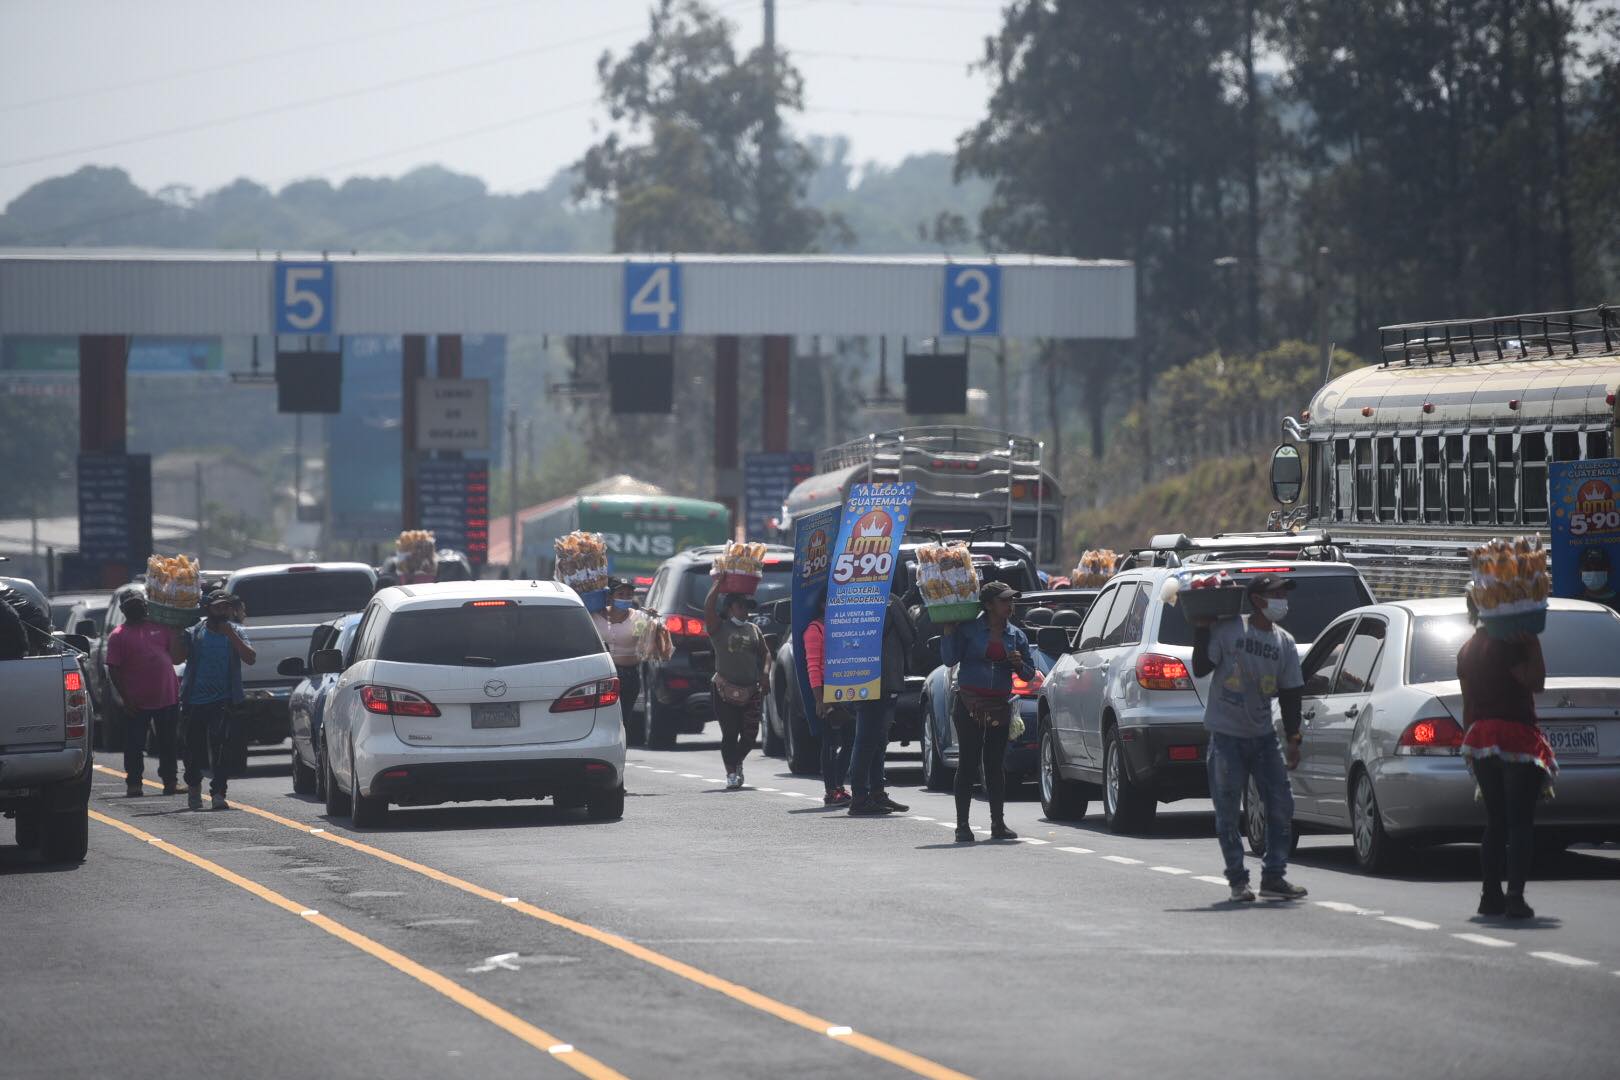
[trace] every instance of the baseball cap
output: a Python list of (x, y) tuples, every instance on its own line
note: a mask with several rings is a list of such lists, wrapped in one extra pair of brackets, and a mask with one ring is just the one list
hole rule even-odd
[(995, 600), (1008, 600), (1015, 599), (1019, 596), (1019, 592), (1004, 582), (992, 581), (982, 587), (979, 594), (980, 601), (985, 603)]
[(1246, 587), (1249, 593), (1267, 593), (1285, 591), (1292, 591), (1296, 585), (1295, 579), (1283, 575), (1267, 573), (1258, 575), (1249, 580)]

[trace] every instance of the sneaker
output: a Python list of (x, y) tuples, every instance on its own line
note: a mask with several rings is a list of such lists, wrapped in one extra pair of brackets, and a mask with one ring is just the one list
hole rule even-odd
[(823, 799), (823, 806), (834, 806), (839, 804), (837, 789), (825, 792)]
[(740, 779), (735, 772), (727, 774), (725, 789), (728, 791), (733, 791), (739, 789), (741, 785)]
[(126, 783), (126, 797), (135, 798), (144, 796), (144, 787), (139, 781)]
[(996, 840), (1004, 840), (1008, 841), (1018, 839), (1018, 834), (1010, 829), (1003, 822), (992, 822), (991, 839)]
[(1505, 916), (1510, 919), (1530, 919), (1535, 917), (1535, 912), (1526, 902), (1521, 894), (1511, 894), (1506, 897), (1505, 906)]
[(195, 811), (201, 811), (203, 804), (200, 785), (192, 785), (188, 787), (187, 798), (188, 809)]
[(848, 805), (852, 800), (851, 793), (846, 789), (840, 786), (833, 794), (835, 804), (840, 805)]
[(973, 843), (976, 839), (970, 827), (966, 825), (957, 825), (955, 832), (955, 841), (958, 843)]
[(1305, 888), (1291, 884), (1284, 878), (1262, 878), (1260, 896), (1270, 899), (1293, 900), (1303, 899), (1309, 893)]
[(867, 799), (852, 800), (849, 805), (849, 816), (884, 816), (891, 812), (887, 807), (867, 797)]
[(1481, 900), (1477, 909), (1477, 914), (1489, 917), (1499, 917), (1505, 915), (1507, 911), (1507, 900), (1503, 893), (1497, 892), (1482, 892)]
[(897, 813), (904, 813), (909, 812), (910, 807), (908, 805), (899, 803), (894, 800), (885, 792), (874, 797), (876, 801), (887, 807), (891, 811)]
[(211, 809), (215, 811), (229, 810), (230, 808), (224, 795), (213, 795), (211, 798)]
[(1230, 901), (1236, 903), (1247, 903), (1256, 901), (1256, 895), (1250, 887), (1247, 881), (1231, 883)]
[(736, 770), (735, 775), (737, 787), (740, 788), (745, 785), (745, 778), (743, 768), (740, 764)]

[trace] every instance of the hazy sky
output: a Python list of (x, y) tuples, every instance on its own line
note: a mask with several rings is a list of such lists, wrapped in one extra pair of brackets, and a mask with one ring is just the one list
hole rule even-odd
[[(0, 0), (0, 206), (38, 180), (91, 164), (122, 166), (145, 189), (177, 182), (208, 190), (242, 176), (276, 187), (310, 176), (395, 175), (435, 161), (480, 177), (500, 192), (536, 187), (583, 152), (606, 114), (596, 104), (595, 62), (605, 48), (620, 52), (645, 32), (649, 0), (275, 0)], [(848, 134), (856, 161), (894, 162), (913, 152), (952, 149), (956, 135), (983, 114), (988, 82), (967, 68), (999, 23), (999, 0), (778, 0), (778, 38), (806, 77), (808, 109), (794, 124), (801, 133)], [(762, 34), (762, 0), (715, 0), (751, 48)]]

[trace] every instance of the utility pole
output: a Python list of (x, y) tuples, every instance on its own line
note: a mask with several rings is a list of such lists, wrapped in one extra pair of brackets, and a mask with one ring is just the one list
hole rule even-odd
[(520, 563), (518, 548), (518, 488), (517, 435), (518, 429), (517, 408), (513, 406), (508, 409), (508, 447), (507, 460), (509, 483), (509, 558), (507, 575), (509, 579), (516, 577)]
[(772, 253), (778, 250), (779, 185), (777, 180), (779, 127), (777, 107), (777, 80), (775, 14), (775, 0), (763, 0), (764, 14), (763, 48), (767, 95), (767, 110), (762, 122), (760, 142), (760, 159), (758, 202), (758, 242), (761, 253)]
[(999, 338), (996, 357), (997, 373), (997, 400), (999, 416), (999, 430), (1010, 433), (1010, 408), (1007, 366), (1007, 344), (1005, 338)]
[(195, 462), (195, 499), (197, 560), (200, 568), (205, 562), (205, 539), (206, 535), (204, 520), (204, 479), (203, 464), (200, 458)]
[(1332, 345), (1329, 339), (1329, 307), (1328, 260), (1331, 253), (1329, 247), (1322, 245), (1317, 249), (1316, 272), (1316, 306), (1317, 324), (1316, 333), (1319, 350), (1323, 384), (1327, 382), (1331, 368), (1331, 353)]

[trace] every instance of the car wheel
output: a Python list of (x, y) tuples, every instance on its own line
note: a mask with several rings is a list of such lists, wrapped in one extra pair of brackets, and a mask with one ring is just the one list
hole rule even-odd
[(785, 719), (787, 764), (790, 772), (795, 775), (808, 776), (818, 776), (821, 767), (820, 756), (820, 740), (811, 732), (801, 709), (793, 708)]
[(325, 812), (330, 819), (348, 815), (350, 808), (350, 801), (342, 792), (338, 784), (332, 767), (329, 749), (323, 742), (321, 757), (325, 791)]
[(41, 820), (42, 812), (37, 810), (19, 810), (15, 816), (16, 842), (19, 847), (31, 850), (39, 847), (42, 828)]
[(379, 826), (386, 820), (388, 805), (387, 800), (376, 796), (364, 796), (361, 791), (356, 770), (356, 757), (351, 747), (350, 774), (351, 778), (350, 801), (350, 815), (351, 825), (356, 828), (366, 828)]
[(1049, 726), (1042, 724), (1040, 732), (1039, 790), (1043, 813), (1047, 819), (1057, 821), (1070, 821), (1082, 819), (1087, 812), (1089, 801), (1086, 785), (1061, 776), (1057, 760), (1057, 738)]
[(921, 741), (924, 786), (926, 790), (940, 792), (951, 790), (954, 782), (954, 771), (945, 764), (934, 728), (932, 711), (924, 701)]
[[(1241, 810), (1242, 827), (1249, 850), (1255, 857), (1263, 857), (1266, 850), (1267, 815), (1263, 801), (1260, 797), (1257, 785), (1252, 778), (1248, 782), (1242, 797)], [(1298, 850), (1300, 839), (1300, 832), (1295, 822), (1290, 829), (1290, 856)]]
[(612, 790), (593, 793), (586, 801), (587, 816), (592, 820), (601, 821), (617, 820), (623, 817), (625, 798), (625, 790), (622, 784)]
[(791, 700), (794, 696), (785, 687), (783, 681), (786, 677), (778, 670), (778, 677), (773, 681), (774, 691), (762, 727), (763, 755), (779, 759), (786, 755), (786, 742), (783, 732), (785, 718), (792, 707)]
[(39, 847), (43, 859), (50, 863), (82, 862), (88, 849), (88, 836), (89, 808), (87, 803), (69, 810), (44, 813)]
[(304, 763), (295, 742), (292, 749), (292, 785), (294, 793), (300, 795), (311, 795), (316, 793), (318, 785), (316, 770), (312, 767)]
[(1144, 791), (1131, 777), (1116, 728), (1110, 725), (1104, 732), (1104, 774), (1103, 797), (1105, 821), (1111, 833), (1123, 834), (1150, 830), (1156, 816), (1157, 803), (1150, 793)]
[(1388, 871), (1396, 867), (1403, 848), (1385, 832), (1370, 775), (1364, 771), (1358, 771), (1354, 785), (1351, 800), (1352, 833), (1358, 866), (1363, 872), (1376, 874)]

